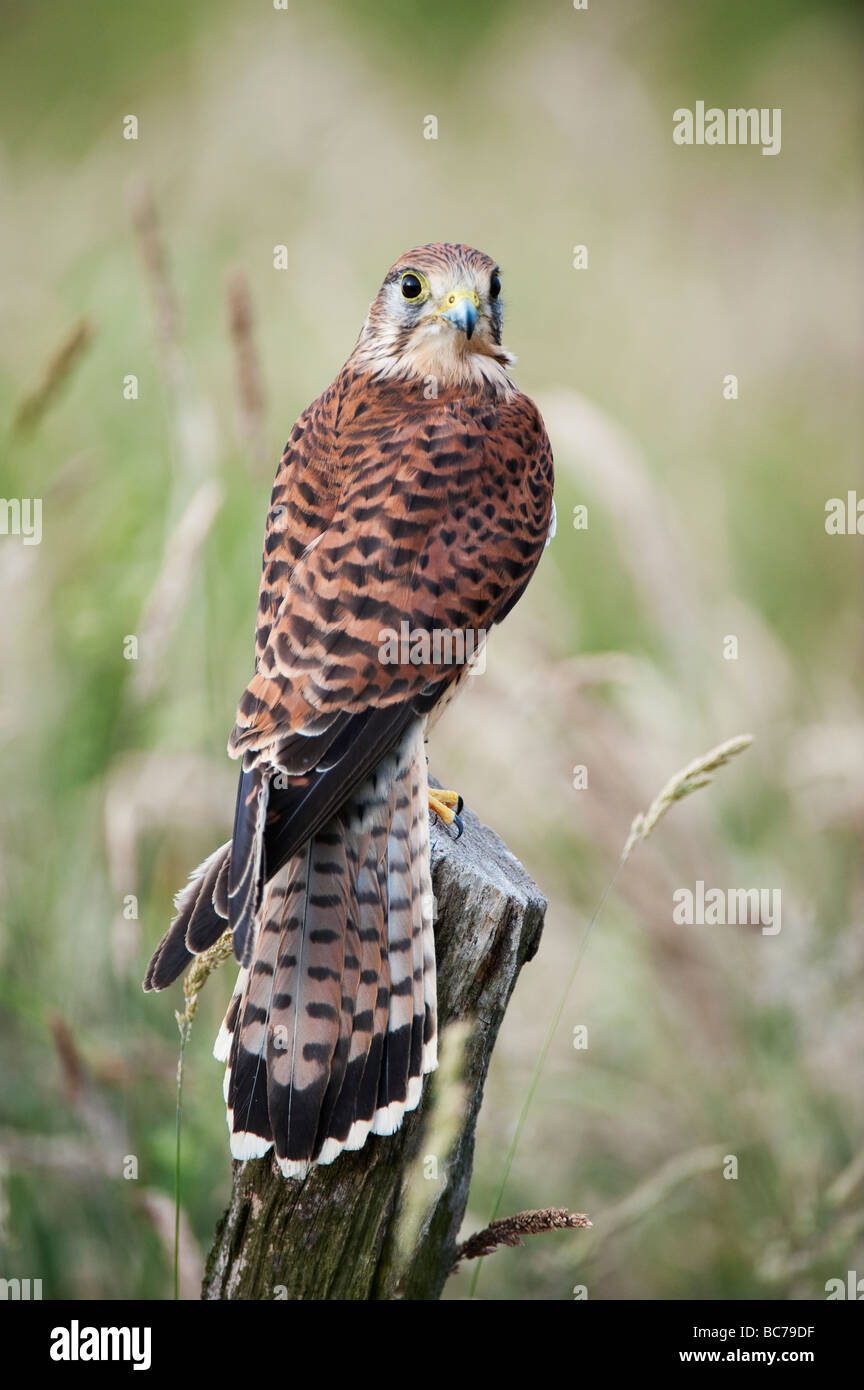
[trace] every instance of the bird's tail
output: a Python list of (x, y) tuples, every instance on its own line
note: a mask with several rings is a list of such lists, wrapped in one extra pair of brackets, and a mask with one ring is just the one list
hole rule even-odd
[(225, 1095), (233, 1156), (242, 1159), (264, 1155), (272, 1146), (285, 1176), (303, 1176), (311, 1162), (329, 1163), (344, 1149), (361, 1149), (369, 1133), (390, 1134), (399, 1128), (404, 1114), (418, 1105), (424, 1074), (436, 1066), (436, 988), (426, 766), (421, 724), (417, 723), (332, 819), (267, 882), (257, 920), (256, 940), (249, 966), (242, 970), (213, 1053), (226, 1062)]

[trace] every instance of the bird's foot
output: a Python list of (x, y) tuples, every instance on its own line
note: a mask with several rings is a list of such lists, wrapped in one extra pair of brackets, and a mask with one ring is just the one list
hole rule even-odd
[(429, 787), (428, 802), (430, 811), (435, 813), (444, 824), (448, 827), (455, 824), (457, 828), (457, 839), (463, 832), (464, 827), (460, 814), (464, 806), (463, 798), (455, 791)]

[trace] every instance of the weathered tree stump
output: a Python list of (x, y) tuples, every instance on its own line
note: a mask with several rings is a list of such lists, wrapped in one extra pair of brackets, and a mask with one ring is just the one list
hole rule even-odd
[(438, 1298), (452, 1267), (471, 1177), (476, 1119), (497, 1033), (521, 967), (537, 951), (547, 902), (502, 841), (470, 812), (464, 812), (465, 833), (457, 842), (433, 821), (432, 872), (437, 905), (436, 932), (442, 1065), (426, 1082), (422, 1103), (394, 1137), (370, 1137), (361, 1152), (343, 1154), (330, 1166), (314, 1168), (303, 1182), (284, 1179), (270, 1157), (234, 1165), (233, 1193), (208, 1259), (202, 1294), (205, 1299), (389, 1300)]

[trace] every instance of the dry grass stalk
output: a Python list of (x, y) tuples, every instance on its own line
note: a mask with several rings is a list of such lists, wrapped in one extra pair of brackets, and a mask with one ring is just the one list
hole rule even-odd
[(140, 631), (140, 659), (133, 678), (133, 694), (140, 702), (154, 695), (162, 677), (161, 658), (168, 641), (181, 617), (193, 578), (198, 556), (225, 498), (222, 485), (210, 479), (201, 485), (194, 494), (166, 544), (160, 574), (148, 600)]
[(197, 1011), (198, 999), (200, 992), (210, 975), (233, 954), (233, 937), (231, 931), (227, 929), (212, 947), (198, 955), (186, 974), (184, 981), (184, 997), (186, 1001), (186, 1007), (183, 1013), (176, 1011), (176, 1018), (182, 1035), (191, 1025)]
[(184, 502), (191, 487), (212, 476), (219, 457), (219, 435), (211, 408), (196, 389), (182, 340), (180, 306), (170, 275), (168, 257), (160, 230), (155, 201), (149, 185), (137, 182), (129, 190), (129, 203), (152, 301), (156, 343), (160, 366), (169, 396), (179, 463), (175, 484), (176, 496)]
[(60, 388), (81, 360), (94, 338), (94, 330), (88, 318), (82, 318), (73, 327), (48, 360), (39, 383), (33, 391), (21, 400), (13, 420), (13, 433), (33, 429), (41, 419)]
[(636, 844), (647, 839), (661, 819), (674, 803), (713, 782), (713, 773), (751, 745), (753, 741), (753, 735), (745, 734), (730, 739), (693, 761), (673, 775), (654, 799), (646, 812), (637, 814), (632, 823), (629, 835), (622, 852), (622, 863), (627, 859)]
[(124, 1158), (130, 1151), (130, 1140), (126, 1124), (94, 1081), (89, 1068), (79, 1050), (71, 1028), (62, 1016), (54, 1012), (48, 1020), (63, 1075), (63, 1094), (69, 1105), (79, 1116), (93, 1145), (104, 1157), (106, 1171), (113, 1176), (121, 1177)]
[(510, 1217), (497, 1220), (479, 1232), (470, 1237), (457, 1248), (454, 1272), (461, 1261), (486, 1257), (501, 1245), (516, 1246), (524, 1244), (522, 1237), (559, 1229), (582, 1229), (591, 1228), (593, 1222), (584, 1213), (569, 1213), (566, 1208), (547, 1208), (538, 1210), (527, 1210)]
[(263, 459), (267, 452), (264, 427), (266, 399), (260, 362), (254, 339), (254, 317), (248, 281), (243, 271), (236, 270), (229, 275), (226, 288), (229, 330), (234, 352), (241, 435), (256, 461)]
[(168, 356), (163, 356), (163, 364), (176, 370), (176, 361), (173, 354), (179, 352), (179, 308), (168, 270), (168, 260), (161, 234), (155, 202), (150, 186), (145, 183), (136, 183), (130, 187), (128, 199), (134, 226), (152, 297), (156, 335), (164, 354), (168, 349)]

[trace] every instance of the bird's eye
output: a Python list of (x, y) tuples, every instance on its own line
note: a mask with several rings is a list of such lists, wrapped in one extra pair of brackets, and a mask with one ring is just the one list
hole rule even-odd
[(492, 299), (497, 299), (501, 290), (501, 282), (500, 277), (497, 272), (494, 272), (490, 279), (490, 295)]
[(410, 300), (414, 300), (422, 295), (424, 287), (419, 277), (415, 273), (407, 272), (402, 276), (401, 283), (401, 291), (403, 298)]

